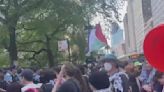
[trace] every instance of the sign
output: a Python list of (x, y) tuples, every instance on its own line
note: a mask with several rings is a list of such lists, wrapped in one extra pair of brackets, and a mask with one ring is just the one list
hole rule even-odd
[(61, 40), (63, 41), (58, 41), (58, 51), (67, 51), (68, 49), (68, 41), (66, 40)]

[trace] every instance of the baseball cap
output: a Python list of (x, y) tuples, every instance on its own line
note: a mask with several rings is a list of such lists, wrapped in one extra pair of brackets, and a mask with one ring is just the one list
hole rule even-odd
[(140, 61), (135, 61), (134, 64), (134, 66), (142, 66), (142, 63), (138, 62)]
[(105, 55), (105, 56), (102, 60), (101, 58), (101, 62), (117, 62), (118, 60), (116, 56), (112, 54), (107, 54), (109, 55)]

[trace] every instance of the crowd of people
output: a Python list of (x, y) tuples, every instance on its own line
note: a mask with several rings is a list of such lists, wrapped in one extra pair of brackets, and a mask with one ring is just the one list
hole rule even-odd
[(1, 69), (0, 72), (0, 92), (164, 92), (163, 88), (164, 82), (164, 73), (160, 72), (155, 69), (145, 61), (144, 63), (137, 62), (119, 61), (114, 55), (110, 54), (111, 55), (106, 55), (103, 59), (98, 62), (89, 64), (87, 65), (79, 65), (71, 63), (66, 63), (62, 65), (57, 66), (53, 68), (39, 69), (29, 69), (31, 68), (25, 69), (16, 67), (12, 67), (8, 69)]

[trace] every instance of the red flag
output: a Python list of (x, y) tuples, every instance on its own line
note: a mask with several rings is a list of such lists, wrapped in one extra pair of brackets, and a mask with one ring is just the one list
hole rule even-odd
[(98, 24), (96, 26), (96, 36), (99, 40), (107, 45), (107, 43), (108, 45), (107, 40), (102, 32), (101, 26), (102, 25)]

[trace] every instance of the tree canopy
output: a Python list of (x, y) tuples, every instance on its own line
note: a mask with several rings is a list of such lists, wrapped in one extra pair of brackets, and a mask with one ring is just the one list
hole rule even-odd
[(88, 22), (88, 20), (92, 20), (97, 13), (100, 13), (104, 15), (104, 17), (111, 19), (110, 13), (113, 11), (117, 20), (119, 20), (119, 14), (117, 10), (122, 2), (123, 4), (122, 0), (111, 0), (108, 3), (107, 0), (49, 0), (0, 0), (0, 13), (1, 11), (0, 20), (1, 24), (0, 29), (1, 34), (0, 45), (0, 62), (7, 62), (5, 64), (9, 64), (13, 65), (16, 60), (21, 66), (27, 67), (32, 65), (36, 65), (40, 67), (50, 66), (51, 67), (63, 61), (68, 61), (68, 53), (58, 52), (58, 48), (57, 43), (59, 40), (68, 39), (70, 43), (71, 55), (71, 60), (79, 63), (84, 62), (85, 58), (86, 40), (87, 35), (85, 31), (85, 26)]

